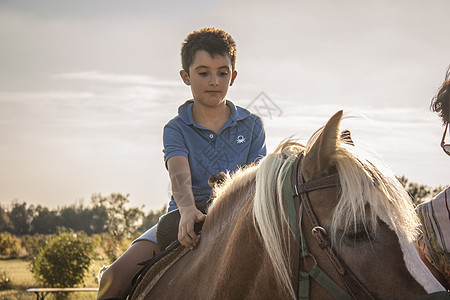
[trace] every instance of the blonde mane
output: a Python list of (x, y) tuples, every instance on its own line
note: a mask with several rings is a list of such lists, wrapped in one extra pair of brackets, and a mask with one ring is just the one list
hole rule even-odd
[(256, 172), (258, 168), (258, 164), (252, 164), (237, 170), (232, 174), (226, 174), (225, 181), (221, 184), (217, 185), (213, 188), (214, 200), (208, 210), (208, 216), (207, 221), (210, 222), (209, 227), (211, 231), (219, 231), (226, 224), (233, 222), (245, 202), (254, 198), (255, 188), (255, 180)]
[(278, 146), (274, 152), (266, 156), (260, 163), (256, 176), (256, 190), (254, 202), (253, 212), (255, 227), (259, 229), (260, 234), (269, 256), (273, 264), (277, 277), (278, 283), (285, 287), (287, 292), (295, 299), (294, 290), (291, 283), (290, 258), (290, 247), (285, 237), (289, 235), (290, 228), (287, 214), (284, 210), (283, 196), (283, 192), (282, 188), (284, 180), (290, 180), (286, 176), (298, 153), (304, 151), (304, 146), (291, 140), (288, 140)]
[[(339, 141), (332, 162), (338, 171), (341, 187), (341, 193), (339, 201), (334, 210), (331, 225), (332, 230), (331, 235), (332, 242), (336, 244), (336, 232), (338, 228), (344, 232), (352, 226), (363, 224), (367, 231), (377, 231), (377, 217), (387, 224), (398, 236), (401, 244), (406, 241), (413, 241), (416, 237), (419, 221), (414, 211), (412, 201), (398, 180), (388, 169), (375, 159), (365, 154), (356, 147)], [(284, 209), (282, 190), (284, 180), (291, 180), (285, 176), (287, 172), (300, 152), (308, 153), (321, 131), (318, 131), (310, 140), (306, 147), (291, 140), (286, 141), (278, 146), (276, 150), (261, 160), (256, 176), (256, 188), (253, 211), (255, 225), (259, 230), (261, 237), (275, 269), (276, 277), (291, 295), (295, 299), (294, 291), (291, 283), (290, 250), (286, 238), (290, 233), (288, 217)]]

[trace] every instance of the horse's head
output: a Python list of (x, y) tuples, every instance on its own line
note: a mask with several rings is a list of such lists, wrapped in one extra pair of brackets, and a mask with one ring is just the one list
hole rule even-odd
[[(291, 169), (305, 192), (298, 192), (302, 198), (308, 198), (319, 226), (311, 221), (304, 204), (300, 220), (302, 236), (312, 256), (300, 260), (300, 270), (310, 270), (314, 261), (344, 290), (352, 294), (347, 278), (338, 274), (340, 268), (357, 279), (349, 284), (362, 286), (355, 289), (362, 299), (369, 296), (359, 291), (365, 289), (372, 297), (382, 299), (410, 299), (425, 294), (443, 290), (442, 286), (437, 282), (420, 259), (415, 249), (414, 245), (419, 223), (409, 196), (394, 175), (379, 162), (364, 153), (351, 139), (348, 131), (340, 132), (339, 127), (342, 117), (342, 110), (334, 115), (322, 129), (312, 136), (306, 147), (289, 141), (281, 145), (271, 154), (262, 160), (257, 175), (254, 208), (255, 219), (265, 245), (278, 275), (282, 282), (289, 282), (287, 289), (293, 291), (295, 284), (288, 281), (295, 275), (285, 270), (295, 265), (295, 251), (283, 252), (282, 245), (287, 245), (283, 236), (289, 235), (291, 240), (297, 239), (292, 228), (292, 208), (283, 199), (290, 198), (290, 193), (282, 193), (282, 187)], [(311, 299), (327, 299), (331, 296), (312, 279), (311, 284)], [(313, 232), (318, 232), (326, 239), (336, 258), (332, 258), (324, 251), (326, 243), (318, 243)], [(324, 185), (324, 178), (334, 179), (337, 184)], [(307, 183), (321, 186), (321, 188), (308, 190)], [(303, 156), (297, 170), (295, 165), (300, 154)], [(277, 195), (275, 199), (270, 199), (268, 195)], [(335, 263), (333, 259), (342, 263)]]
[[(349, 134), (340, 135), (339, 126), (342, 116), (342, 110), (331, 118), (322, 130), (312, 137), (306, 148), (303, 160), (297, 176), (302, 176), (306, 183), (338, 173), (339, 186), (315, 190), (307, 193), (318, 221), (325, 230), (335, 253), (348, 269), (375, 298), (410, 299), (419, 295), (442, 290), (440, 285), (422, 263), (413, 245), (418, 226), (418, 220), (414, 212), (412, 202), (395, 176), (379, 163), (364, 154), (348, 140)], [(336, 276), (336, 272), (326, 254), (320, 248), (311, 231), (313, 226), (304, 212), (302, 219), (302, 227), (305, 240), (317, 259), (337, 282), (343, 283), (342, 277)]]

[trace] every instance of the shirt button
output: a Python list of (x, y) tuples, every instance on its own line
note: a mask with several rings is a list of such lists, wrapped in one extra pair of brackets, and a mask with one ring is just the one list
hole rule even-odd
[(211, 139), (215, 137), (213, 136), (215, 135), (211, 134), (209, 136)]

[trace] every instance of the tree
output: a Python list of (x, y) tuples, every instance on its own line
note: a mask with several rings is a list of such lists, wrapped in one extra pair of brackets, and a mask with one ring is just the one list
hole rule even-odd
[(128, 235), (129, 238), (141, 225), (143, 222), (144, 217), (144, 213), (141, 209), (134, 207), (136, 208), (131, 208), (126, 210), (124, 215), (125, 219), (125, 225), (127, 229)]
[(10, 212), (9, 213), (9, 217), (13, 226), (13, 233), (19, 235), (23, 235), (29, 233), (30, 225), (34, 212), (34, 207), (32, 206), (27, 209), (27, 205), (24, 201), (23, 203), (14, 203)]
[(37, 233), (46, 234), (52, 234), (56, 232), (58, 223), (58, 218), (55, 211), (50, 211), (48, 208), (39, 206), (36, 209), (37, 214), (34, 217), (31, 222), (31, 233), (33, 234)]
[(80, 215), (79, 211), (82, 209), (77, 209), (73, 204), (72, 206), (62, 207), (59, 211), (59, 226), (72, 229), (76, 231), (82, 230), (83, 224), (80, 220), (79, 215)]
[(412, 182), (408, 182), (410, 181), (404, 176), (396, 178), (400, 181), (400, 183), (403, 185), (410, 196), (411, 197), (414, 204), (416, 206), (433, 197), (438, 194), (445, 189), (441, 186), (435, 188), (425, 185)]
[(4, 207), (0, 205), (0, 232), (12, 232), (13, 230), (13, 225), (10, 219), (7, 211)]
[(143, 223), (139, 229), (141, 231), (145, 231), (149, 229), (153, 226), (158, 223), (160, 217), (167, 212), (167, 206), (164, 206), (161, 210), (157, 211), (150, 211), (146, 216), (144, 219)]
[(84, 281), (84, 277), (90, 266), (94, 253), (93, 244), (87, 241), (86, 233), (76, 233), (72, 231), (67, 231), (59, 234), (52, 239), (39, 254), (37, 258), (31, 265), (31, 270), (37, 281), (48, 287), (71, 287), (80, 284)]
[(129, 194), (124, 196), (118, 193), (112, 193), (109, 197), (104, 197), (100, 194), (96, 194), (92, 195), (91, 200), (94, 209), (104, 208), (107, 214), (106, 230), (109, 235), (109, 239), (104, 243), (105, 247), (105, 252), (111, 262), (117, 259), (120, 246), (125, 239), (130, 237), (138, 227), (142, 224), (143, 214), (139, 209), (131, 208), (133, 209), (127, 209), (125, 205), (129, 202)]
[(82, 219), (85, 220), (84, 224), (88, 224), (89, 227), (84, 229), (86, 232), (97, 233), (102, 233), (107, 231), (108, 229), (108, 212), (106, 208), (107, 207), (100, 206), (96, 206), (88, 210), (89, 209), (84, 210), (82, 215)]

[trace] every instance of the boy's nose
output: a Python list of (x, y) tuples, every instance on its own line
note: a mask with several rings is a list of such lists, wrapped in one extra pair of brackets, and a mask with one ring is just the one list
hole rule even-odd
[(218, 76), (212, 75), (211, 77), (210, 75), (209, 85), (214, 86), (215, 86), (219, 85)]

